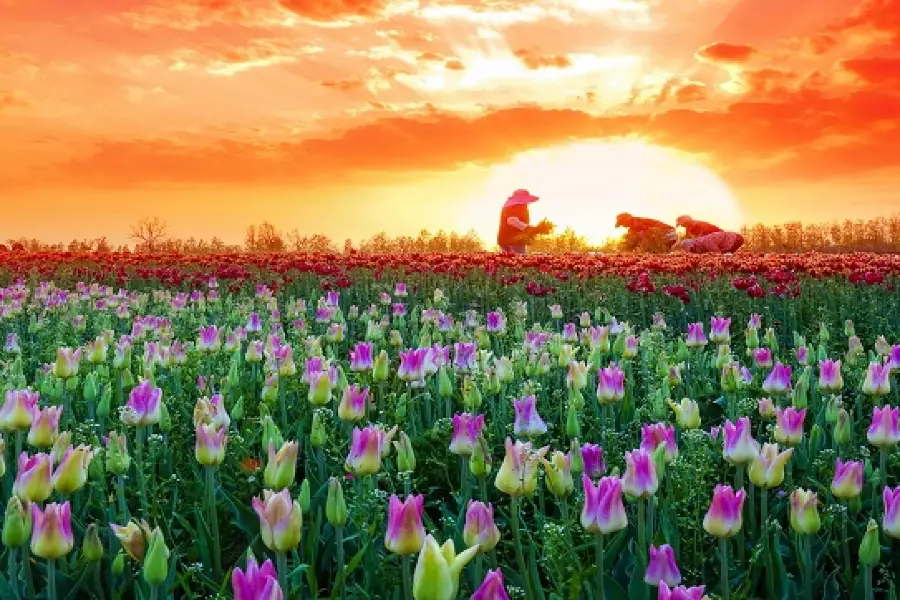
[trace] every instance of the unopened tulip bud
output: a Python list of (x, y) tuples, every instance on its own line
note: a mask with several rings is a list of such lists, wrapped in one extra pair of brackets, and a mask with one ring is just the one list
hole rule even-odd
[(115, 557), (112, 563), (111, 571), (113, 575), (117, 577), (122, 575), (124, 573), (125, 565), (125, 554), (120, 551)]
[(328, 492), (326, 506), (326, 516), (329, 523), (334, 527), (342, 527), (347, 523), (348, 517), (348, 512), (341, 484), (339, 479), (335, 477), (331, 477), (328, 484)]
[(570, 461), (570, 469), (573, 474), (578, 474), (583, 472), (584, 468), (584, 463), (580, 444), (578, 439), (572, 439), (570, 443), (570, 449), (569, 453)]
[(875, 519), (870, 519), (868, 523), (867, 528), (859, 548), (859, 563), (867, 567), (872, 567), (876, 565), (880, 562), (881, 548), (879, 537), (879, 529)]
[(146, 582), (152, 586), (157, 586), (161, 585), (166, 581), (168, 574), (168, 567), (170, 552), (166, 545), (161, 531), (158, 527), (153, 530), (150, 538), (147, 552), (143, 564), (143, 576)]
[(9, 500), (6, 509), (2, 532), (2, 541), (4, 546), (11, 548), (19, 547), (27, 543), (31, 537), (32, 529), (32, 516), (31, 505), (29, 501), (14, 495)]
[(169, 411), (165, 402), (160, 402), (160, 413), (159, 428), (161, 432), (166, 433), (171, 432), (173, 426)]
[(278, 427), (269, 415), (264, 415), (262, 418), (262, 450), (267, 453), (270, 446), (281, 448), (284, 442), (282, 436)]
[(817, 507), (818, 500), (816, 494), (804, 489), (797, 489), (790, 495), (790, 523), (792, 528), (798, 533), (804, 535), (812, 535), (818, 532), (821, 527), (821, 522)]
[(478, 478), (483, 477), (491, 471), (492, 462), (487, 444), (483, 437), (479, 436), (474, 444), (472, 454), (469, 463), (469, 468), (472, 474)]
[(834, 430), (833, 434), (835, 442), (839, 445), (844, 445), (849, 443), (852, 438), (852, 426), (849, 413), (843, 408), (839, 408), (837, 419), (834, 425)]
[(93, 522), (87, 528), (83, 542), (82, 551), (82, 556), (89, 562), (97, 562), (101, 560), (103, 555), (104, 549), (102, 543), (99, 538), (97, 525)]
[(372, 373), (373, 381), (377, 383), (382, 382), (387, 380), (389, 375), (390, 369), (389, 358), (386, 351), (382, 350), (377, 356), (374, 361), (373, 371)]
[(315, 448), (319, 448), (325, 445), (327, 438), (325, 428), (321, 420), (320, 413), (317, 411), (314, 412), (311, 426), (310, 439), (311, 445)]
[(242, 395), (234, 405), (231, 410), (231, 416), (234, 420), (238, 421), (243, 418), (245, 409), (244, 404), (244, 399)]
[(398, 441), (394, 441), (393, 444), (397, 452), (397, 464), (399, 472), (411, 472), (415, 470), (416, 460), (414, 452), (410, 440), (405, 432), (400, 432)]
[(566, 435), (571, 438), (577, 438), (580, 434), (580, 425), (577, 411), (574, 404), (570, 401), (567, 413), (566, 428)]
[(304, 512), (309, 512), (311, 507), (311, 487), (309, 483), (308, 479), (304, 479), (301, 484), (299, 499), (299, 503), (301, 508)]

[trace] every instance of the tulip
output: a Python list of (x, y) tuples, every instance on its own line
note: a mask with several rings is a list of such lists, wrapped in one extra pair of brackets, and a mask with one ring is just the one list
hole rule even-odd
[(4, 402), (0, 410), (0, 431), (12, 432), (31, 428), (39, 399), (39, 393), (28, 389), (10, 390), (6, 392)]
[(770, 368), (773, 364), (773, 357), (771, 349), (767, 348), (755, 348), (752, 353), (756, 367), (759, 368)]
[(206, 466), (216, 466), (224, 462), (227, 439), (227, 426), (217, 427), (211, 424), (202, 424), (195, 427), (195, 457), (199, 464)]
[(900, 486), (892, 488), (885, 486), (883, 493), (883, 503), (884, 507), (883, 514), (883, 528), (886, 534), (895, 539), (900, 539)]
[(30, 548), (33, 554), (47, 560), (54, 560), (67, 555), (74, 548), (74, 537), (71, 525), (71, 508), (68, 501), (62, 504), (51, 503), (42, 511), (36, 503), (31, 504), (33, 525)]
[(2, 542), (4, 546), (11, 548), (17, 548), (27, 543), (31, 537), (32, 529), (32, 518), (31, 503), (26, 499), (21, 498), (16, 495), (12, 495), (9, 499), (4, 516), (2, 534)]
[(63, 409), (61, 406), (49, 406), (39, 409), (34, 407), (33, 420), (27, 438), (28, 443), (33, 446), (40, 448), (44, 448), (52, 446), (58, 435), (59, 424)]
[(390, 552), (401, 555), (415, 554), (421, 549), (425, 539), (425, 531), (422, 519), (422, 512), (424, 504), (424, 495), (409, 495), (403, 503), (396, 495), (392, 495), (389, 502), (388, 521), (385, 537), (385, 546)]
[(582, 479), (585, 496), (585, 502), (581, 515), (581, 524), (586, 531), (594, 534), (607, 535), (621, 530), (627, 527), (627, 519), (622, 498), (623, 482), (617, 477), (604, 477), (595, 485), (587, 475), (583, 475)]
[(501, 334), (506, 332), (506, 322), (504, 314), (500, 310), (496, 311), (488, 312), (486, 316), (486, 329), (488, 333), (499, 333)]
[(886, 452), (896, 445), (900, 440), (900, 408), (893, 408), (887, 405), (882, 408), (875, 406), (873, 409), (873, 414), (872, 421), (867, 433), (867, 438), (870, 444)]
[(143, 576), (146, 582), (152, 587), (156, 587), (162, 585), (166, 580), (168, 576), (168, 567), (170, 555), (170, 551), (165, 543), (163, 535), (159, 527), (157, 527), (150, 533), (147, 552), (143, 564)]
[(686, 430), (690, 430), (699, 428), (701, 424), (701, 419), (699, 405), (694, 401), (688, 398), (684, 398), (677, 404), (669, 400), (668, 404), (675, 413), (677, 422), (680, 427)]
[(534, 451), (530, 443), (517, 441), (514, 444), (510, 438), (506, 438), (505, 445), (505, 457), (495, 479), (495, 485), (501, 492), (513, 496), (530, 495), (536, 489), (537, 473), (537, 464), (548, 451), (549, 447), (544, 447)]
[(574, 361), (569, 364), (569, 369), (567, 375), (567, 388), (574, 391), (580, 391), (584, 389), (587, 383), (587, 363), (580, 361)]
[(285, 489), (277, 493), (265, 489), (262, 501), (257, 497), (252, 498), (252, 507), (259, 517), (260, 521), (261, 535), (263, 542), (269, 550), (278, 553), (285, 553), (296, 548), (300, 541), (302, 532), (302, 509), (296, 501), (292, 501), (289, 490)]
[(495, 548), (500, 539), (500, 533), (494, 521), (492, 504), (469, 500), (463, 532), (463, 539), (468, 547), (478, 546), (481, 552), (487, 552)]
[(354, 428), (349, 452), (345, 464), (346, 470), (358, 476), (370, 475), (380, 471), (382, 455), (385, 449), (386, 434), (378, 426), (370, 425), (363, 429)]
[(477, 344), (469, 342), (458, 342), (453, 345), (454, 351), (454, 356), (453, 365), (455, 369), (463, 371), (468, 371), (474, 368), (476, 364), (476, 358)]
[(664, 448), (666, 463), (672, 463), (678, 456), (678, 449), (675, 437), (675, 432), (674, 427), (662, 423), (642, 425), (642, 438), (641, 449), (648, 453), (653, 453), (661, 444)]
[(277, 574), (270, 560), (266, 560), (260, 567), (252, 554), (248, 557), (246, 571), (237, 566), (232, 573), (232, 588), (235, 600), (283, 600), (283, 592), (277, 580)]
[(689, 348), (699, 348), (705, 346), (708, 342), (704, 330), (704, 324), (699, 322), (697, 323), (692, 323), (687, 325), (687, 334), (685, 342)]
[(783, 395), (789, 392), (791, 388), (791, 383), (792, 371), (791, 367), (780, 362), (777, 362), (763, 383), (762, 388), (767, 394), (778, 395)]
[(863, 483), (864, 467), (862, 462), (851, 461), (843, 462), (839, 457), (836, 462), (835, 472), (831, 486), (831, 491), (835, 497), (844, 500), (849, 500), (859, 496), (862, 490)]
[(817, 495), (810, 491), (803, 489), (797, 489), (790, 495), (790, 523), (792, 528), (798, 533), (804, 535), (812, 535), (818, 532), (821, 526), (820, 516), (817, 510)]
[(742, 509), (745, 496), (743, 488), (736, 492), (729, 486), (717, 485), (714, 491), (712, 502), (704, 518), (703, 527), (709, 534), (719, 538), (729, 538), (735, 535), (742, 529)]
[(139, 526), (135, 521), (129, 521), (125, 526), (121, 526), (114, 524), (110, 524), (113, 533), (122, 545), (123, 550), (136, 562), (142, 563), (146, 552), (148, 542), (152, 533), (146, 521), (142, 521)]
[(874, 362), (869, 364), (866, 376), (861, 389), (865, 394), (877, 397), (885, 396), (890, 393), (890, 365)]
[(558, 450), (553, 453), (550, 461), (542, 459), (545, 469), (545, 479), (548, 490), (555, 496), (559, 498), (563, 498), (569, 496), (574, 489), (574, 484), (570, 466), (571, 462), (569, 457)]
[(82, 488), (87, 481), (89, 467), (94, 455), (91, 446), (80, 445), (76, 448), (69, 446), (63, 455), (60, 462), (52, 476), (53, 487), (62, 495), (69, 495)]
[(767, 397), (758, 400), (758, 411), (760, 416), (765, 419), (770, 419), (776, 415), (776, 408), (772, 399)]
[(768, 489), (777, 487), (783, 482), (785, 465), (793, 453), (793, 449), (789, 448), (779, 454), (777, 444), (764, 444), (752, 461), (748, 469), (749, 478), (754, 485)]
[(413, 596), (415, 600), (451, 600), (456, 598), (459, 585), (459, 577), (462, 570), (474, 557), (480, 551), (475, 545), (457, 556), (452, 539), (446, 541), (440, 548), (433, 536), (427, 535), (421, 550), (415, 569), (413, 581)]
[(730, 340), (730, 332), (731, 318), (714, 317), (711, 318), (711, 325), (709, 337), (709, 341), (718, 344), (728, 343)]
[(400, 352), (400, 364), (398, 370), (398, 376), (401, 380), (411, 384), (416, 384), (423, 381), (425, 377), (425, 365), (428, 349), (411, 349), (405, 352)]
[(199, 336), (197, 343), (197, 349), (202, 352), (216, 352), (221, 346), (221, 333), (215, 324), (203, 327), (200, 327)]
[(787, 409), (776, 408), (776, 422), (775, 437), (778, 442), (782, 444), (791, 446), (798, 445), (803, 437), (803, 426), (807, 410), (805, 408), (798, 411), (792, 407), (785, 408)]
[(217, 428), (222, 427), (229, 427), (231, 420), (224, 405), (224, 397), (220, 394), (216, 394), (209, 398), (199, 398), (196, 403), (193, 414), (193, 420), (195, 427), (200, 424), (210, 424)]
[(513, 401), (515, 414), (514, 432), (516, 436), (531, 438), (538, 437), (547, 432), (547, 427), (538, 413), (536, 406), (536, 397), (532, 395)]
[(315, 371), (308, 373), (309, 384), (308, 397), (308, 401), (315, 406), (324, 406), (330, 404), (332, 400), (332, 392), (335, 386), (336, 372), (333, 367), (328, 367), (328, 369), (320, 371)]
[(328, 490), (326, 504), (326, 517), (329, 523), (336, 528), (342, 528), (346, 523), (349, 516), (345, 501), (341, 484), (339, 479), (335, 477), (330, 477), (328, 484)]
[(859, 549), (859, 561), (861, 565), (870, 568), (878, 564), (880, 560), (881, 550), (878, 533), (878, 527), (877, 523), (874, 519), (870, 519), (865, 533)]
[(162, 390), (156, 387), (148, 380), (142, 380), (136, 387), (131, 390), (126, 406), (121, 411), (121, 419), (123, 423), (137, 427), (144, 427), (160, 423), (161, 416)]
[(289, 487), (294, 483), (296, 470), (296, 466), (299, 447), (297, 442), (290, 441), (282, 444), (281, 448), (276, 453), (274, 441), (269, 443), (268, 450), (268, 459), (264, 474), (264, 483), (266, 488), (278, 491)]
[(341, 401), (338, 408), (338, 415), (340, 419), (346, 422), (356, 422), (362, 420), (366, 415), (366, 407), (369, 395), (369, 388), (360, 389), (357, 383), (344, 389)]
[(656, 493), (659, 484), (656, 465), (651, 454), (645, 450), (640, 449), (625, 453), (626, 470), (622, 480), (623, 491), (630, 496), (641, 499), (648, 498)]
[(398, 441), (392, 441), (397, 453), (397, 463), (398, 471), (402, 473), (409, 473), (415, 470), (416, 463), (416, 459), (410, 439), (405, 432), (400, 432)]
[(659, 587), (663, 583), (669, 586), (677, 586), (681, 581), (681, 575), (676, 562), (673, 548), (666, 543), (659, 547), (652, 545), (649, 548), (649, 560), (644, 579), (647, 584), (655, 587)]
[(757, 455), (759, 448), (758, 444), (751, 435), (751, 420), (747, 417), (740, 417), (735, 425), (727, 419), (723, 428), (724, 436), (723, 457), (731, 464), (740, 467), (749, 464)]
[(52, 461), (50, 455), (41, 453), (30, 456), (23, 452), (19, 455), (17, 471), (13, 489), (13, 494), (31, 502), (41, 503), (51, 496), (53, 486), (51, 477)]
[(66, 347), (57, 348), (57, 357), (52, 370), (54, 376), (63, 379), (68, 379), (78, 374), (82, 351), (81, 349), (74, 349)]
[(834, 441), (839, 445), (848, 444), (852, 436), (852, 426), (849, 414), (844, 408), (839, 408), (833, 432)]
[(471, 597), (471, 600), (510, 600), (504, 586), (504, 578), (501, 570), (489, 570), (482, 584)]
[[(579, 470), (592, 479), (596, 479), (602, 476), (606, 471), (606, 467), (601, 446), (589, 443), (585, 443), (580, 447), (579, 452), (581, 463)], [(573, 456), (572, 468), (573, 472), (577, 471)], [(577, 442), (573, 439), (573, 452), (577, 447)]]
[(597, 378), (598, 384), (596, 396), (598, 400), (601, 404), (610, 404), (624, 398), (624, 384), (625, 374), (617, 365), (598, 370)]
[(469, 461), (469, 468), (472, 474), (478, 478), (484, 477), (491, 471), (492, 465), (492, 461), (486, 441), (480, 436)]
[(689, 588), (682, 586), (671, 588), (667, 585), (665, 581), (661, 581), (659, 587), (658, 600), (702, 600), (705, 598), (704, 594), (705, 586), (698, 586)]

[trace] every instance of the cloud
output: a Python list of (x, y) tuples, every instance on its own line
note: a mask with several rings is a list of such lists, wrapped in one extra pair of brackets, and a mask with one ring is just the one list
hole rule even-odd
[(514, 52), (515, 56), (519, 58), (526, 67), (533, 70), (548, 68), (564, 69), (573, 65), (572, 61), (568, 56), (562, 55), (541, 55), (531, 50), (521, 49)]
[(22, 92), (16, 91), (0, 90), (0, 111), (11, 109), (21, 108), (29, 106), (31, 103), (26, 95)]
[(900, 58), (892, 57), (873, 57), (869, 58), (863, 58), (847, 59), (840, 62), (841, 68), (855, 75), (861, 82), (878, 86), (896, 86), (900, 89)]
[(698, 49), (696, 53), (697, 58), (712, 63), (732, 63), (737, 64), (746, 62), (753, 58), (758, 52), (753, 46), (745, 44), (733, 44), (722, 42), (717, 42), (705, 45)]
[(298, 15), (304, 18), (322, 22), (335, 21), (348, 18), (356, 18), (371, 19), (379, 16), (392, 4), (391, 0), (280, 0), (280, 5)]

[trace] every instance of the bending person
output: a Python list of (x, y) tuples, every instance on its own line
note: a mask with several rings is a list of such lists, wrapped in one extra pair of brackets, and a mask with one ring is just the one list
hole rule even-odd
[(543, 221), (536, 226), (531, 226), (528, 206), (540, 198), (531, 194), (527, 190), (518, 189), (507, 200), (501, 210), (497, 244), (504, 253), (526, 254), (528, 242), (535, 237), (552, 231), (552, 225)]
[(635, 217), (628, 213), (622, 213), (617, 216), (616, 227), (623, 227), (629, 229), (622, 241), (621, 248), (626, 251), (640, 250), (647, 251), (670, 250), (677, 241), (677, 233), (675, 228), (668, 224), (654, 219)]
[(686, 239), (682, 240), (675, 246), (674, 250), (690, 253), (733, 253), (738, 251), (744, 244), (744, 239), (741, 234), (734, 232), (719, 231), (702, 236), (690, 239)]
[(685, 231), (685, 238), (696, 238), (715, 233), (724, 232), (721, 228), (708, 222), (696, 220), (689, 216), (683, 215), (676, 220), (676, 227), (682, 227)]

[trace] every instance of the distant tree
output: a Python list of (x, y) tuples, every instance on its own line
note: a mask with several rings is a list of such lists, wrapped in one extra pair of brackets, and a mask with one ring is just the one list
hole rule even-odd
[(131, 239), (135, 241), (136, 249), (150, 253), (156, 252), (168, 238), (168, 223), (159, 217), (145, 217), (131, 227)]
[(253, 225), (249, 226), (245, 237), (245, 250), (249, 252), (284, 252), (287, 246), (281, 232), (272, 224), (268, 222), (264, 222), (258, 225)]

